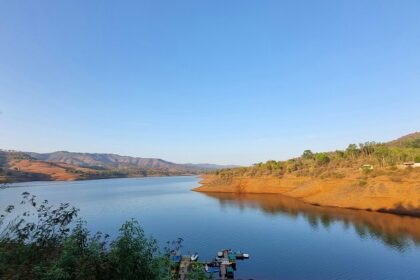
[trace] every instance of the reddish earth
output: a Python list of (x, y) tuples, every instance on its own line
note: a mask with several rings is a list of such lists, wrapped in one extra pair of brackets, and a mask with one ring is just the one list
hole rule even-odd
[(327, 206), (389, 212), (401, 214), (420, 216), (420, 169), (392, 174), (385, 174), (371, 178), (364, 179), (360, 179), (360, 174), (350, 174), (344, 178), (331, 178), (323, 179), (311, 177), (298, 177), (291, 175), (286, 175), (281, 178), (273, 177), (234, 177), (227, 180), (214, 175), (205, 175), (201, 182), (202, 186), (193, 190), (201, 192), (230, 193), (242, 194), (251, 193), (265, 193), (282, 194), (312, 204)]
[(41, 161), (27, 160), (17, 160), (9, 163), (9, 168), (20, 172), (25, 172), (38, 174), (42, 174), (48, 176), (52, 180), (64, 180), (64, 181), (81, 179), (87, 174), (94, 172), (90, 169), (68, 164), (62, 163), (50, 163)]

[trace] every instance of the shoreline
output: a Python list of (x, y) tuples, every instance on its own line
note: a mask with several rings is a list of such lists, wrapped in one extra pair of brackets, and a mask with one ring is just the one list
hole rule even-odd
[(107, 177), (87, 178), (81, 178), (66, 180), (24, 180), (9, 182), (0, 182), (0, 186), (5, 185), (21, 183), (43, 182), (74, 182), (81, 181), (100, 180), (121, 179), (139, 178), (138, 179), (144, 178), (165, 177), (181, 177), (186, 176), (184, 177), (191, 176), (201, 176), (198, 174), (185, 174), (177, 175), (179, 174), (175, 175), (160, 175), (140, 176), (131, 176), (111, 177)]
[(193, 189), (190, 191), (193, 191), (208, 194), (237, 194), (238, 196), (247, 195), (281, 195), (286, 197), (290, 199), (294, 199), (309, 206), (319, 207), (332, 209), (340, 209), (360, 211), (378, 213), (391, 214), (399, 216), (405, 216), (409, 217), (420, 218), (420, 213), (406, 212), (400, 212), (396, 210), (379, 209), (377, 210), (349, 207), (345, 207), (326, 205), (322, 205), (317, 203), (313, 203), (307, 202), (298, 198), (289, 196), (282, 193), (271, 193), (263, 192), (255, 193), (257, 192), (249, 193), (240, 193), (240, 194), (232, 192), (224, 191), (226, 192), (220, 191), (206, 191)]
[(368, 186), (364, 187), (357, 186), (355, 179), (327, 179), (294, 177), (278, 178), (271, 177), (253, 178), (245, 177), (237, 178), (233, 177), (224, 183), (214, 175), (202, 175), (199, 187), (192, 189), (192, 191), (207, 193), (229, 193), (238, 195), (245, 194), (279, 194), (292, 198), (310, 205), (323, 207), (336, 208), (393, 214), (403, 216), (420, 217), (420, 181), (414, 180), (404, 183), (398, 183), (382, 179), (371, 179)]

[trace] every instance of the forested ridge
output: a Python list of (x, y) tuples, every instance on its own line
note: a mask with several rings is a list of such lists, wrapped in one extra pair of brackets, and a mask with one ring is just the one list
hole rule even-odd
[(397, 172), (402, 165), (407, 164), (409, 170), (411, 163), (420, 163), (420, 131), (387, 143), (368, 142), (357, 144), (349, 144), (345, 150), (338, 150), (330, 152), (313, 152), (310, 150), (305, 150), (300, 157), (294, 158), (284, 161), (269, 160), (265, 162), (260, 162), (250, 167), (232, 168), (219, 170), (212, 172), (222, 178), (228, 178), (234, 176), (256, 177), (261, 176), (282, 176), (288, 174), (299, 176), (309, 176), (325, 178), (331, 177), (338, 178), (345, 177), (350, 171), (359, 170), (366, 174), (377, 174), (385, 172)]

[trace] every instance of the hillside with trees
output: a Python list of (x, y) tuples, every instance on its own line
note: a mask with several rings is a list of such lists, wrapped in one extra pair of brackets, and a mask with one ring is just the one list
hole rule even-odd
[(280, 193), (301, 199), (309, 203), (332, 206), (355, 208), (420, 215), (420, 133), (417, 132), (387, 143), (368, 142), (359, 144), (351, 144), (344, 150), (339, 150), (328, 152), (314, 152), (305, 149), (300, 157), (282, 161), (271, 160), (246, 167), (217, 170), (208, 175), (204, 176), (203, 186), (196, 189), (197, 191), (210, 192), (259, 193)]
[(237, 168), (217, 170), (214, 173), (222, 178), (233, 176), (245, 176), (254, 177), (271, 175), (274, 176), (282, 176), (286, 174), (293, 174), (297, 176), (308, 176), (324, 178), (333, 177), (341, 178), (346, 176), (347, 172), (363, 169), (364, 173), (373, 175), (385, 171), (395, 171), (404, 164), (416, 163), (420, 163), (420, 132), (410, 134), (410, 135), (388, 143), (369, 142), (358, 144), (351, 144), (344, 150), (338, 150), (331, 152), (321, 152), (315, 153), (310, 150), (305, 150), (300, 157), (284, 161), (269, 160), (265, 162), (258, 163), (250, 167)]

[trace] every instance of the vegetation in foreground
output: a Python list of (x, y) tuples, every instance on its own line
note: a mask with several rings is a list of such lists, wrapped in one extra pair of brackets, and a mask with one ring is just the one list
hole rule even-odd
[[(144, 232), (137, 221), (133, 220), (125, 222), (120, 229), (118, 237), (114, 240), (110, 241), (108, 236), (100, 233), (92, 234), (86, 229), (86, 223), (81, 220), (76, 220), (79, 210), (67, 204), (62, 204), (57, 207), (52, 206), (46, 200), (39, 204), (34, 197), (27, 193), (23, 193), (23, 199), (19, 209), (26, 209), (18, 215), (18, 209), (13, 206), (8, 206), (0, 217), (0, 279), (15, 279), (72, 280), (116, 279), (120, 280), (145, 279), (151, 280), (174, 279), (170, 257), (173, 252), (179, 250), (181, 246), (181, 239), (171, 243), (167, 242), (167, 247), (161, 253), (155, 239), (146, 237)], [(187, 279), (207, 279), (200, 270), (192, 271)]]

